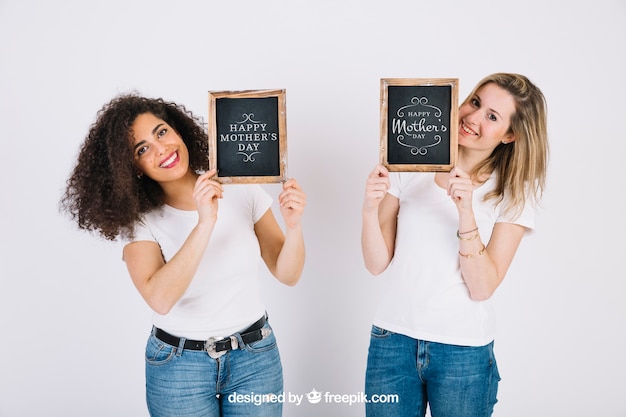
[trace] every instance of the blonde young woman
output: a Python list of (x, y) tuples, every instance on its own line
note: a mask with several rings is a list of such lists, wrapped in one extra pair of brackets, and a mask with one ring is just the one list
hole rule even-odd
[(374, 275), (385, 273), (390, 282), (389, 289), (380, 302), (373, 322), (366, 375), (366, 395), (397, 394), (400, 402), (390, 404), (371, 402), (366, 407), (368, 416), (424, 416), (428, 405), (433, 417), (486, 417), (492, 414), (500, 378), (493, 351), (494, 313), (490, 299), (504, 278), (523, 236), (533, 228), (536, 208), (544, 188), (548, 153), (545, 100), (541, 91), (526, 77), (518, 74), (498, 73), (484, 78), (461, 105), (459, 111), (458, 162), (451, 172), (425, 173), (391, 173), (382, 166), (377, 166), (368, 177), (362, 213), (362, 249), (366, 267)]

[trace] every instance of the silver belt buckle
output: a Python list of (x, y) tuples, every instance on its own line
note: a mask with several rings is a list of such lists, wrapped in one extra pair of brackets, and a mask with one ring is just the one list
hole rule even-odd
[[(205, 343), (205, 349), (211, 358), (216, 359), (224, 355), (228, 351), (226, 350), (218, 352), (216, 350), (216, 341), (225, 339), (219, 339), (214, 337), (210, 337)], [(230, 336), (229, 338), (231, 342), (231, 350), (235, 350), (239, 348), (238, 339), (234, 336)]]
[(216, 347), (215, 342), (222, 339), (219, 339), (214, 337), (210, 337), (205, 343), (205, 349), (207, 353), (211, 358), (216, 359), (224, 355), (227, 351), (216, 352)]

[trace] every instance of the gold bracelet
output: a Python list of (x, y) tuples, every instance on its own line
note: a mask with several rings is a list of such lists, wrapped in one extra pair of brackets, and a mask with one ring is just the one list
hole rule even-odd
[(457, 236), (460, 235), (467, 234), (469, 233), (478, 231), (479, 228), (477, 227), (473, 229), (468, 231), (463, 232), (459, 232), (458, 228), (457, 230)]
[(457, 230), (457, 238), (460, 240), (468, 241), (475, 240), (479, 235), (478, 231), (477, 233), (476, 231), (477, 229), (474, 230), (463, 233), (465, 233), (465, 234), (473, 232), (476, 232), (471, 238), (465, 238), (461, 237), (461, 233)]
[[(465, 257), (469, 259), (473, 257), (474, 256), (470, 253), (471, 254), (464, 254), (459, 251), (458, 254), (463, 257)], [(482, 244), (482, 248), (479, 250), (478, 255), (482, 255), (486, 249), (484, 244)]]

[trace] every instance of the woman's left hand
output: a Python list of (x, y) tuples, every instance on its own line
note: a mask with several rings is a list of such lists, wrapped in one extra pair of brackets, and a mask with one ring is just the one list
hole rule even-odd
[(470, 175), (457, 167), (455, 167), (450, 172), (447, 192), (448, 194), (456, 205), (459, 211), (473, 208), (472, 207), (472, 199), (474, 187)]
[(283, 183), (283, 190), (279, 196), (278, 201), (282, 215), (285, 221), (286, 227), (294, 227), (299, 226), (306, 203), (306, 195), (296, 180), (292, 178)]

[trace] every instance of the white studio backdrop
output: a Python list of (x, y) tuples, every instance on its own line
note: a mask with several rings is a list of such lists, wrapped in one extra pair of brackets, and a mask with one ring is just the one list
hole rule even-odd
[[(365, 179), (378, 160), (380, 77), (459, 77), (461, 99), (488, 73), (504, 71), (524, 73), (541, 87), (548, 99), (551, 158), (548, 187), (536, 233), (524, 241), (504, 283), (497, 292), (499, 334), (495, 346), (502, 378), (495, 416), (626, 417), (626, 335), (626, 275), (623, 268), (626, 247), (624, 165), (626, 5), (625, 0), (492, 2), (488, 1), (251, 1), (34, 1), (0, 0), (1, 239), (0, 274), (0, 417), (44, 416), (145, 416), (143, 348), (150, 328), (150, 312), (128, 278), (119, 246), (80, 231), (58, 212), (58, 201), (80, 145), (99, 108), (116, 94), (132, 91), (181, 103), (206, 120), (209, 91), (280, 88), (287, 90), (288, 174), (299, 181), (309, 196), (304, 224), (308, 258), (302, 280), (295, 288), (283, 287), (264, 272), (263, 287), (271, 320), (279, 340), (285, 376), (285, 391), (301, 395), (315, 391), (346, 395), (362, 392), (371, 319), (384, 281), (370, 276), (363, 266), (360, 250), (360, 211)], [(285, 416), (364, 416), (364, 404), (308, 403), (285, 403)], [(264, 185), (273, 196), (279, 195), (279, 185)]]

